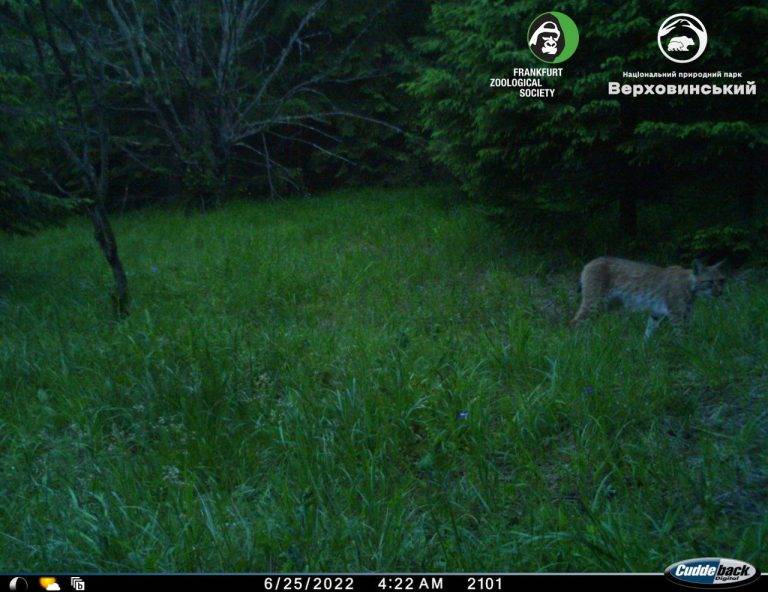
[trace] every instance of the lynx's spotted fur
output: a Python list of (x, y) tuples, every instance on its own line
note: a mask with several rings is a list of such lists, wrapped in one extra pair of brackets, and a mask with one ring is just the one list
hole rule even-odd
[(663, 318), (668, 318), (678, 330), (689, 318), (694, 298), (698, 295), (719, 296), (722, 292), (725, 277), (721, 270), (722, 262), (712, 266), (706, 266), (696, 260), (692, 270), (677, 266), (663, 267), (612, 257), (599, 257), (586, 264), (581, 273), (580, 280), (582, 299), (581, 306), (570, 323), (575, 325), (600, 309), (603, 304), (616, 301), (631, 309), (645, 311), (650, 314), (645, 333), (646, 339), (651, 335)]

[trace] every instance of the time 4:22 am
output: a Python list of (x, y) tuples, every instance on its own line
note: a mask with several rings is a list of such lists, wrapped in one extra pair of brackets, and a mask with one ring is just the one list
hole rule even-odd
[(421, 590), (443, 590), (443, 577), (411, 577), (391, 576), (389, 577), (382, 577), (377, 585), (379, 589), (384, 590), (402, 591)]

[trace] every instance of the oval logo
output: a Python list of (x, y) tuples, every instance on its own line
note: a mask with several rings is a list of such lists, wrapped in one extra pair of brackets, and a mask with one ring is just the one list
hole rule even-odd
[(669, 566), (664, 573), (667, 578), (677, 583), (685, 586), (705, 588), (710, 587), (727, 588), (745, 585), (756, 580), (760, 577), (760, 571), (750, 564), (739, 560), (724, 558), (713, 558), (697, 558), (680, 561)]

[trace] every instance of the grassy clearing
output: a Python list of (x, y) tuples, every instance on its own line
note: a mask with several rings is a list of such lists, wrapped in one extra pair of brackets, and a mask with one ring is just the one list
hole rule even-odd
[(234, 205), (201, 216), (144, 211), (115, 222), (133, 289), (134, 313), (120, 325), (106, 320), (108, 275), (84, 222), (28, 238), (0, 238), (0, 569), (180, 571), (303, 570), (660, 570), (675, 560), (693, 556), (732, 556), (764, 566), (768, 557), (768, 412), (768, 282), (757, 278), (733, 283), (720, 301), (698, 302), (690, 332), (678, 343), (665, 328), (644, 346), (642, 318), (609, 314), (574, 333), (563, 322), (574, 311), (577, 265), (562, 265), (505, 243), (477, 211), (445, 203), (437, 190), (342, 192), (316, 200)]

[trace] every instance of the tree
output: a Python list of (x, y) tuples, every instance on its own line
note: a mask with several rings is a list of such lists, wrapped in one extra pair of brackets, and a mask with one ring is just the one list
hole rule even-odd
[(749, 33), (765, 28), (768, 8), (751, 0), (737, 3), (637, 0), (617, 4), (567, 0), (557, 7), (575, 20), (582, 34), (582, 46), (564, 66), (564, 77), (556, 82), (558, 96), (551, 101), (520, 98), (515, 91), (488, 88), (490, 77), (507, 76), (513, 67), (542, 66), (526, 49), (526, 29), (535, 16), (552, 8), (535, 0), (502, 3), (489, 0), (449, 1), (435, 3), (430, 21), (430, 34), (419, 44), (424, 57), (433, 63), (408, 87), (413, 97), (422, 102), (421, 119), (434, 159), (454, 173), (467, 193), (489, 197), (518, 212), (567, 213), (569, 218), (581, 221), (594, 212), (617, 206), (618, 222), (625, 237), (637, 233), (639, 204), (671, 195), (680, 182), (698, 183), (702, 176), (724, 175), (736, 163), (751, 180), (737, 200), (721, 187), (710, 193), (710, 204), (717, 199), (740, 201), (742, 210), (754, 210), (755, 188), (764, 184), (765, 172), (752, 166), (765, 151), (765, 99), (761, 96), (735, 100), (724, 97), (689, 97), (685, 98), (608, 96), (608, 81), (622, 81), (623, 71), (667, 71), (673, 69), (657, 49), (656, 32), (663, 18), (676, 12), (691, 12), (717, 27), (704, 56), (685, 70), (711, 71), (715, 70), (744, 71), (747, 76), (766, 71), (766, 41)]
[[(81, 13), (86, 9), (98, 26), (103, 42), (100, 53), (106, 79), (106, 127), (110, 130), (109, 181), (104, 203), (107, 208), (132, 206), (153, 201), (177, 200), (203, 206), (218, 203), (224, 198), (320, 189), (351, 180), (371, 182), (402, 177), (404, 171), (416, 171), (427, 161), (408, 147), (403, 130), (413, 110), (399, 85), (409, 74), (410, 36), (423, 30), (429, 0), (339, 3), (304, 0), (288, 3), (271, 0), (229, 0), (225, 2), (138, 0), (114, 0), (109, 2), (49, 0), (51, 12), (68, 17), (69, 28), (86, 41), (92, 31)], [(0, 14), (21, 15), (25, 6), (37, 25), (43, 24), (33, 5), (15, 0), (0, 0)], [(24, 132), (16, 149), (48, 144), (49, 135), (40, 127)], [(10, 51), (34, 57), (28, 35), (27, 44), (16, 38), (0, 47), (4, 62)], [(31, 170), (26, 180), (56, 193), (60, 190)], [(59, 38), (65, 55), (73, 44), (64, 33)], [(52, 111), (41, 91), (39, 111)], [(26, 75), (31, 71), (28, 58), (19, 71)], [(28, 105), (24, 110), (28, 119), (33, 115)], [(58, 183), (71, 192), (72, 183)], [(63, 175), (47, 171), (61, 182)]]
[(108, 82), (106, 72), (104, 28), (86, 1), (79, 5), (65, 0), (54, 4), (49, 0), (41, 0), (35, 5), (22, 4), (6, 6), (3, 12), (4, 21), (26, 37), (33, 47), (37, 62), (36, 79), (41, 90), (46, 96), (43, 113), (59, 147), (77, 174), (75, 187), (67, 187), (49, 174), (50, 181), (62, 194), (76, 200), (85, 196), (86, 210), (93, 227), (95, 238), (111, 269), (114, 279), (112, 298), (114, 312), (119, 316), (127, 315), (129, 308), (128, 281), (119, 255), (117, 242), (104, 205), (109, 186), (111, 138), (107, 115)]
[[(317, 60), (310, 55), (314, 47), (321, 46), (313, 27), (328, 0), (292, 5), (287, 14), (289, 24), (282, 31), (279, 24), (286, 15), (281, 5), (264, 0), (227, 0), (215, 4), (201, 0), (108, 0), (107, 5), (123, 43), (111, 66), (117, 84), (140, 96), (175, 161), (169, 168), (185, 171), (181, 184), (200, 199), (202, 205), (220, 202), (231, 185), (236, 163), (247, 163), (262, 174), (271, 194), (277, 193), (279, 183), (297, 186), (291, 169), (280, 160), (287, 146), (307, 146), (328, 156), (343, 159), (332, 147), (339, 140), (328, 127), (337, 119), (357, 119), (394, 128), (382, 121), (358, 111), (340, 108), (327, 87), (347, 83), (352, 79), (344, 70), (350, 49), (356, 38), (333, 53), (331, 59)], [(148, 160), (139, 148), (134, 155), (137, 160)]]
[[(334, 136), (333, 144), (337, 158), (319, 151), (291, 149), (290, 160), (301, 167), (303, 184), (310, 190), (329, 188), (343, 183), (352, 184), (390, 183), (400, 185), (424, 181), (432, 168), (415, 124), (419, 106), (409, 98), (402, 85), (413, 78), (418, 69), (412, 39), (424, 34), (431, 0), (391, 0), (387, 3), (376, 0), (359, 0), (353, 3), (333, 2), (317, 17), (316, 38), (309, 41), (315, 46), (321, 41), (320, 46), (302, 56), (306, 66), (322, 68), (325, 63), (353, 44), (347, 51), (347, 58), (341, 66), (338, 77), (342, 82), (324, 86), (324, 92), (344, 111), (361, 111), (378, 119), (393, 123), (399, 130), (355, 118), (340, 118), (324, 126), (324, 131)], [(281, 4), (281, 11), (299, 11), (301, 1)]]
[[(60, 198), (34, 189), (19, 175), (17, 167), (4, 158), (0, 157), (0, 231), (12, 232), (24, 234), (37, 229), (53, 219), (75, 209), (77, 202)], [(4, 140), (0, 134), (0, 143)]]
[(6, 148), (0, 155), (0, 231), (19, 233), (25, 234), (31, 232), (77, 208), (80, 202), (76, 200), (66, 199), (35, 189), (25, 178), (24, 172), (18, 164), (11, 159), (9, 147), (12, 145), (14, 136), (19, 132), (23, 133), (23, 126), (17, 124), (18, 119), (13, 117), (15, 111), (7, 105), (0, 105), (0, 144)]
[(80, 201), (68, 199), (52, 194), (47, 188), (32, 180), (45, 166), (45, 148), (27, 143), (26, 138), (38, 136), (45, 123), (43, 118), (31, 116), (27, 108), (34, 83), (22, 73), (25, 69), (24, 57), (13, 50), (18, 40), (11, 30), (0, 38), (0, 53), (4, 56), (0, 63), (0, 231), (23, 233), (31, 232), (52, 221), (71, 212), (80, 205)]

